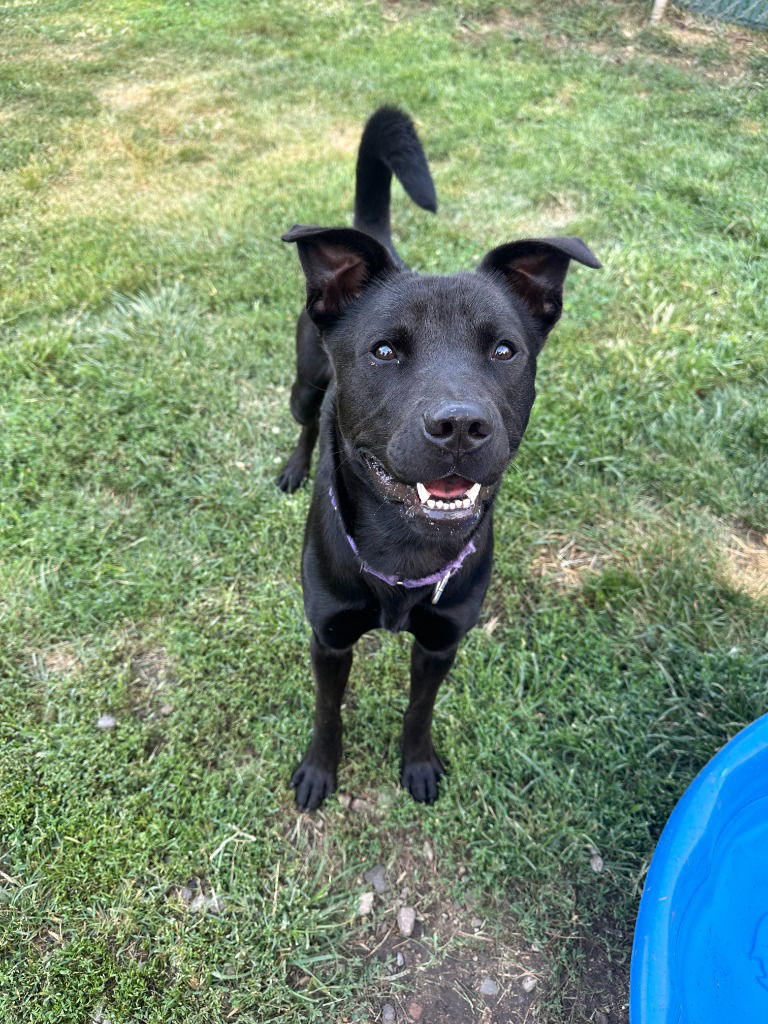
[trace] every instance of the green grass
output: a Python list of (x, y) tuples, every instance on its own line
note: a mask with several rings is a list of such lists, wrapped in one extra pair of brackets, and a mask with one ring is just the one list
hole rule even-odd
[[(384, 1000), (404, 1009), (414, 994), (429, 1006), (430, 978), (472, 1002), (455, 1020), (481, 1020), (477, 978), (493, 971), (517, 994), (524, 956), (539, 980), (529, 1021), (625, 1020), (626, 970), (642, 876), (673, 803), (718, 746), (766, 709), (768, 605), (763, 585), (768, 559), (768, 365), (764, 284), (768, 270), (768, 204), (765, 197), (766, 39), (693, 21), (647, 30), (647, 3), (333, 3), (44, 0), (0, 6), (0, 276), (0, 779), (0, 1012), (12, 1024), (377, 1021)], [(285, 781), (308, 739), (312, 694), (297, 565), (308, 493), (285, 497), (271, 483), (296, 434), (287, 409), (293, 325), (303, 288), (294, 256), (277, 239), (292, 222), (346, 223), (351, 205), (354, 156), (362, 120), (382, 101), (400, 103), (418, 119), (442, 206), (433, 219), (395, 192), (393, 216), (399, 247), (411, 266), (438, 272), (473, 266), (488, 248), (525, 234), (581, 234), (606, 263), (603, 273), (573, 272), (564, 317), (541, 360), (539, 395), (524, 447), (500, 495), (495, 574), (481, 626), (469, 637), (439, 698), (435, 731), (451, 771), (435, 808), (416, 807), (396, 786), (398, 720), (405, 703), (407, 640), (375, 634), (362, 642), (353, 670), (340, 789), (365, 801), (356, 812), (334, 797), (316, 817), (297, 816)], [(399, 898), (417, 907), (426, 959), (397, 971), (388, 935)], [(366, 868), (380, 861), (397, 882), (365, 919), (356, 915)], [(209, 901), (195, 910), (185, 886)]]

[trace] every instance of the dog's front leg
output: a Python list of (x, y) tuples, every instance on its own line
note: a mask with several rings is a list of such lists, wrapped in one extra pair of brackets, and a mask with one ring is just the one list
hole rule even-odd
[(457, 651), (455, 646), (444, 651), (429, 651), (414, 640), (411, 662), (411, 679), (410, 700), (404, 716), (401, 746), (402, 757), (401, 772), (401, 783), (417, 801), (431, 804), (436, 800), (438, 793), (438, 780), (446, 773), (443, 765), (433, 748), (431, 736), (431, 727), (435, 700), (439, 687), (452, 666)]
[(341, 757), (342, 737), (341, 705), (352, 662), (352, 647), (340, 651), (324, 646), (313, 632), (310, 649), (316, 692), (314, 724), (312, 741), (303, 759), (291, 778), (290, 785), (295, 788), (297, 805), (302, 810), (314, 810), (335, 790), (337, 768)]

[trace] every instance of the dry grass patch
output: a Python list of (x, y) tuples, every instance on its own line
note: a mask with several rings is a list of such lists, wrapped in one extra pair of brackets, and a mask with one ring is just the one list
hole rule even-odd
[(584, 545), (584, 539), (565, 535), (551, 535), (540, 544), (531, 564), (531, 571), (533, 575), (547, 581), (554, 589), (565, 592), (581, 588), (589, 575), (599, 573), (607, 564), (613, 560), (613, 556), (604, 552), (590, 551)]
[[(516, 211), (514, 206), (521, 206), (521, 197), (505, 194), (501, 187), (490, 190), (478, 188), (468, 192), (460, 192), (451, 184), (449, 172), (448, 179), (442, 186), (441, 191), (443, 198), (449, 197), (450, 207), (458, 213), (450, 219), (452, 228), (462, 236), (488, 239), (490, 244), (494, 238), (501, 241), (498, 209), (504, 209), (503, 238), (543, 237), (567, 233), (573, 223), (586, 216), (586, 212), (578, 196), (563, 193), (551, 194), (546, 201), (537, 203), (525, 202), (525, 210)], [(450, 216), (444, 206), (442, 217)]]
[(109, 85), (100, 92), (100, 99), (107, 107), (117, 111), (131, 110), (147, 106), (153, 100), (154, 94), (153, 85), (147, 82), (121, 81)]
[(731, 587), (756, 599), (768, 598), (768, 535), (747, 528), (729, 530), (724, 537), (724, 564), (726, 580)]
[(128, 652), (129, 682), (129, 698), (132, 707), (139, 718), (165, 717), (173, 712), (173, 704), (169, 698), (176, 679), (168, 652), (162, 645), (146, 646), (137, 645)]
[[(661, 25), (649, 28), (650, 2), (642, 17), (638, 17), (637, 10), (613, 3), (610, 29), (605, 38), (597, 38), (585, 44), (589, 52), (607, 57), (617, 63), (623, 63), (639, 56), (657, 55), (665, 62), (686, 70), (697, 71), (708, 79), (728, 84), (737, 80), (747, 71), (750, 62), (754, 57), (768, 54), (764, 33), (721, 21), (708, 20), (670, 7)], [(501, 6), (488, 14), (468, 17), (462, 22), (456, 35), (458, 39), (473, 44), (494, 33), (500, 33), (515, 39), (537, 39), (549, 49), (558, 52), (574, 44), (565, 31), (557, 31), (536, 16), (510, 12)], [(399, 10), (399, 4), (387, 5), (393, 11)], [(714, 51), (717, 59), (710, 59)]]
[(40, 654), (33, 654), (33, 663), (47, 675), (68, 676), (75, 674), (82, 666), (82, 661), (71, 644), (60, 644)]
[(512, 232), (524, 236), (528, 235), (535, 236), (539, 235), (546, 236), (551, 233), (558, 232), (566, 228), (575, 221), (583, 217), (585, 212), (577, 197), (565, 194), (553, 194), (549, 201), (536, 207), (535, 216), (528, 216), (515, 219), (512, 223)]
[[(57, 186), (49, 195), (48, 208), (54, 216), (89, 213), (101, 209), (129, 215), (137, 224), (155, 224), (181, 218), (186, 222), (198, 210), (209, 210), (214, 202), (222, 217), (231, 212), (236, 220), (243, 194), (219, 195), (231, 177), (231, 167), (237, 164), (245, 181), (273, 183), (276, 172), (284, 176), (288, 167), (318, 161), (327, 165), (329, 152), (348, 159), (351, 176), (361, 129), (357, 123), (315, 125), (311, 134), (289, 114), (278, 122), (263, 123), (245, 105), (234, 103), (234, 94), (211, 72), (198, 71), (187, 75), (147, 78), (138, 75), (112, 81), (99, 91), (100, 114), (76, 126), (56, 154)], [(18, 174), (30, 176), (24, 167)]]
[(620, 31), (627, 43), (618, 49), (613, 42), (589, 44), (590, 52), (610, 55), (612, 60), (622, 63), (639, 56), (656, 56), (665, 63), (683, 70), (697, 73), (706, 79), (727, 85), (736, 83), (744, 76), (753, 57), (768, 53), (762, 34), (720, 21), (708, 21), (677, 11), (670, 11), (659, 26), (651, 29), (647, 24), (625, 23)]

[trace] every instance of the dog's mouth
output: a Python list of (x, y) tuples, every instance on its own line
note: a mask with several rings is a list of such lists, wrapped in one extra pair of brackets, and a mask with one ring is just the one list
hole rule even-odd
[(448, 475), (432, 481), (418, 482), (412, 485), (397, 480), (389, 474), (378, 460), (366, 453), (363, 457), (379, 488), (388, 499), (404, 504), (408, 512), (434, 520), (448, 519), (456, 521), (471, 518), (479, 512), (483, 499), (489, 496), (493, 488), (455, 474)]

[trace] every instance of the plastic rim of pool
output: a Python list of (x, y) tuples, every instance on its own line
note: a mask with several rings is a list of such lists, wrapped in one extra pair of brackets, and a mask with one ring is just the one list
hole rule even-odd
[(661, 836), (648, 873), (635, 930), (630, 979), (630, 1024), (768, 1024), (768, 714), (741, 731), (704, 767), (677, 804)]

